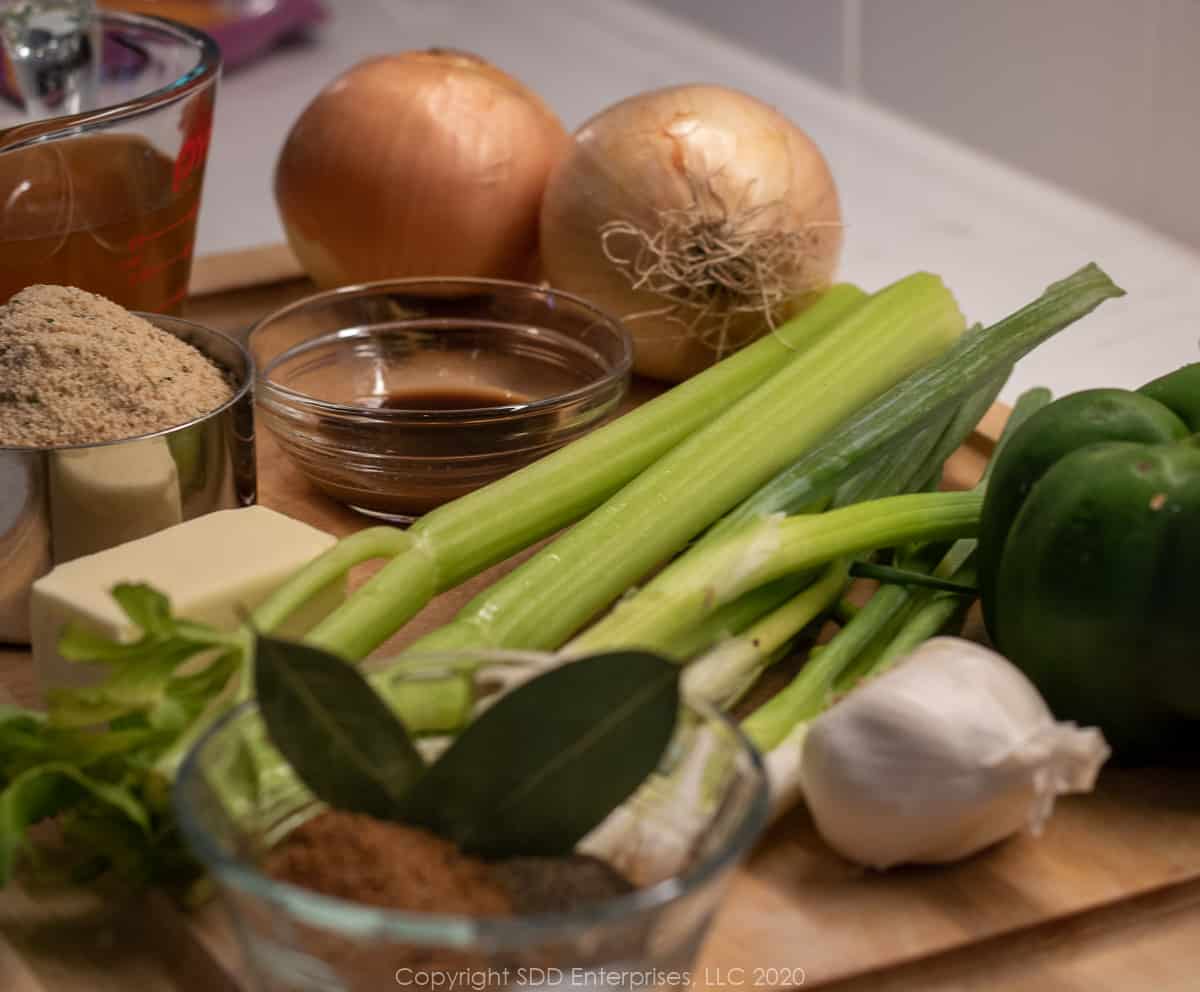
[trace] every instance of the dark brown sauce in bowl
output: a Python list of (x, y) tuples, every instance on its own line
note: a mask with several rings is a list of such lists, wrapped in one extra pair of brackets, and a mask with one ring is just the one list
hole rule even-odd
[(260, 371), (259, 407), (263, 422), (312, 484), (358, 511), (402, 523), (526, 466), (596, 427), (616, 412), (628, 384), (632, 345), (624, 328), (583, 301), (542, 287), (473, 280), (401, 280), (327, 292), (293, 305), (257, 324), (249, 337)]
[(381, 409), (423, 412), (428, 411), (447, 411), (480, 409), (522, 405), (531, 401), (532, 397), (508, 389), (472, 384), (448, 384), (443, 386), (417, 387), (394, 391), (384, 395), (369, 397), (362, 402), (364, 406)]

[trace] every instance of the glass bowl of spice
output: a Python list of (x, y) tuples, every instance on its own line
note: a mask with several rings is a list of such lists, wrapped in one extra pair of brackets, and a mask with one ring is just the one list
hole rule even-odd
[[(484, 857), (466, 853), (450, 839), (409, 824), (330, 808), (316, 801), (271, 747), (259, 703), (250, 702), (229, 713), (197, 742), (182, 765), (172, 794), (177, 820), (185, 841), (214, 879), (241, 947), (248, 986), (267, 990), (330, 989), (365, 992), (398, 986), (417, 990), (598, 987), (607, 988), (684, 987), (732, 871), (751, 848), (767, 820), (767, 786), (760, 759), (733, 722), (707, 704), (684, 701), (651, 776), (563, 856)], [(458, 679), (460, 671), (425, 669), (389, 686), (392, 706), (431, 682)], [(423, 753), (445, 753), (443, 739), (433, 736), (418, 739)], [(447, 707), (410, 706), (415, 722)], [(466, 733), (493, 712), (487, 708)]]
[(629, 334), (620, 323), (579, 298), (538, 286), (493, 280), (444, 278), (383, 281), (321, 293), (286, 307), (260, 321), (251, 331), (248, 344), (259, 368), (258, 403), (263, 422), (302, 473), (327, 494), (366, 514), (407, 523), (425, 512), (524, 466), (599, 425), (617, 410), (628, 386), (632, 355)]
[(0, 643), (29, 642), (29, 595), (32, 584), (57, 564), (113, 547), (212, 511), (246, 505), (256, 499), (251, 358), (240, 344), (220, 332), (177, 318), (131, 312), (101, 297), (72, 287), (34, 285), (19, 292), (0, 308), (0, 562)]

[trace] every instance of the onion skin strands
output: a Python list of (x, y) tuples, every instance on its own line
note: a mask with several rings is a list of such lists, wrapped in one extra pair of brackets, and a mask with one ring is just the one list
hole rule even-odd
[[(668, 452), (809, 350), (868, 299), (863, 290), (845, 284), (832, 287), (807, 309), (774, 332), (713, 367), (527, 467), (426, 514), (408, 530), (408, 546), (348, 600), (310, 631), (306, 640), (353, 660), (362, 659), (421, 609), (432, 595), (450, 588), (579, 519)], [(324, 567), (319, 557), (291, 581), (303, 584), (307, 571)]]
[(837, 265), (842, 239), (840, 205), (831, 173), (819, 149), (806, 134), (772, 108), (747, 94), (714, 85), (684, 85), (641, 94), (611, 106), (586, 122), (549, 178), (541, 209), (541, 257), (551, 284), (580, 294), (626, 322), (635, 338), (635, 368), (643, 375), (677, 382), (777, 325), (795, 297), (827, 286)]
[(516, 647), (553, 651), (630, 587), (819, 440), (866, 401), (947, 348), (966, 326), (953, 299), (937, 277), (917, 273), (872, 296), (829, 334), (713, 422), (676, 447), (564, 535), (470, 602), (451, 624), (417, 641), (414, 650), (452, 650), (463, 647)]

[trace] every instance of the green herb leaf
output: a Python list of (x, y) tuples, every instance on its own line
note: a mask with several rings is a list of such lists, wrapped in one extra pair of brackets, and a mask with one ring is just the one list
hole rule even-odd
[[(110, 672), (99, 684), (80, 688), (61, 688), (48, 693), (48, 712), (51, 725), (58, 729), (87, 728), (137, 715), (159, 731), (182, 730), (225, 685), (238, 668), (242, 650), (237, 633), (227, 633), (170, 615), (169, 599), (148, 585), (118, 584), (111, 592), (130, 620), (141, 628), (142, 636), (132, 643), (112, 640), (76, 625), (69, 625), (59, 639), (59, 653), (72, 662), (102, 665)], [(186, 665), (186, 675), (175, 674)]]
[(404, 805), (404, 820), (436, 831), (469, 852), (486, 857), (566, 854), (644, 781), (657, 766), (673, 734), (679, 706), (679, 666), (651, 653), (627, 651), (585, 657), (544, 673), (505, 696), (472, 723), (411, 790)]
[(129, 619), (150, 637), (164, 637), (171, 635), (173, 623), (169, 600), (165, 595), (145, 584), (120, 583), (112, 588), (111, 595)]
[(100, 781), (63, 762), (52, 762), (29, 769), (11, 781), (0, 794), (0, 888), (9, 880), (20, 852), (25, 845), (27, 828), (78, 801), (81, 793), (113, 808), (144, 831), (149, 831), (147, 811), (131, 792), (116, 785)]
[(339, 809), (395, 820), (405, 793), (424, 771), (423, 761), (403, 725), (354, 667), (333, 655), (310, 646), (259, 635), (256, 650), (256, 695), (270, 738), (308, 788), (320, 799)]

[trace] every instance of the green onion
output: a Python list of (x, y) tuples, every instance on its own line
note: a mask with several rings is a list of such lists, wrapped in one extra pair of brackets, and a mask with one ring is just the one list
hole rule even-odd
[(1100, 268), (1091, 263), (1069, 277), (1051, 285), (1038, 299), (981, 332), (965, 334), (954, 347), (908, 376), (903, 382), (877, 398), (735, 510), (712, 532), (714, 536), (743, 522), (777, 512), (794, 512), (827, 494), (863, 457), (878, 450), (952, 404), (956, 404), (1005, 373), (1009, 367), (1043, 341), (1096, 308), (1107, 299), (1125, 295)]
[(916, 541), (970, 536), (977, 527), (982, 498), (980, 491), (896, 496), (816, 514), (785, 518), (773, 517), (750, 524), (720, 540), (702, 544), (664, 570), (637, 595), (624, 601), (568, 645), (571, 653), (586, 653), (619, 645), (653, 650), (669, 643), (715, 608), (768, 581), (869, 549)]
[[(806, 665), (790, 684), (743, 721), (742, 729), (761, 750), (768, 751), (781, 744), (798, 727), (824, 710), (836, 692), (848, 691), (859, 680), (899, 657), (889, 646), (908, 644), (916, 633), (935, 623), (934, 633), (950, 620), (964, 598), (950, 593), (917, 602), (930, 605), (899, 640), (910, 618), (906, 611), (917, 596), (908, 586), (886, 585), (878, 589), (865, 606), (857, 609), (836, 636), (818, 652), (812, 652)], [(910, 570), (927, 571), (961, 580), (971, 575), (961, 567), (973, 551), (974, 541), (961, 540), (949, 547), (940, 541), (917, 548), (902, 563)], [(1022, 395), (1010, 415), (997, 447), (997, 453), (1020, 424), (1051, 399), (1047, 390), (1037, 388)], [(985, 485), (996, 455), (992, 456), (980, 485)]]

